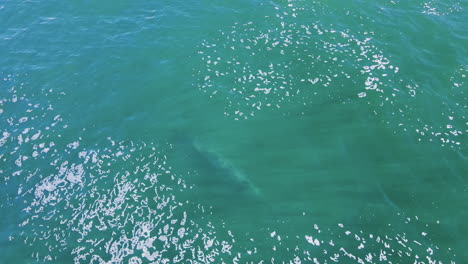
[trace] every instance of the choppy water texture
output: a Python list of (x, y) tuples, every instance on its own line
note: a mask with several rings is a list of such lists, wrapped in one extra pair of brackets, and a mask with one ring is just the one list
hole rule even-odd
[(0, 196), (0, 263), (438, 263), (465, 263), (467, 259), (468, 213), (467, 92), (468, 3), (464, 0), (436, 1), (209, 1), (64, 1), (0, 1)]

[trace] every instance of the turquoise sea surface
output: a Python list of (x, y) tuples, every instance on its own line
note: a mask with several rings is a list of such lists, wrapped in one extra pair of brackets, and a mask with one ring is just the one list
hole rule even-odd
[(233, 0), (146, 0), (88, 1), (0, 0), (0, 263), (89, 263), (98, 264), (189, 263), (344, 263), (468, 264), (468, 7), (468, 0), (379, 0), (373, 1)]

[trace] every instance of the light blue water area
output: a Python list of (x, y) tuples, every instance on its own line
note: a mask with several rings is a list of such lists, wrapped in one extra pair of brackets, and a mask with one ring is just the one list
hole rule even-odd
[(300, 1), (134, 1), (71, 1), (0, 1), (0, 211), (0, 263), (433, 263), (465, 263), (468, 229), (465, 221), (468, 216), (467, 91), (467, 1)]

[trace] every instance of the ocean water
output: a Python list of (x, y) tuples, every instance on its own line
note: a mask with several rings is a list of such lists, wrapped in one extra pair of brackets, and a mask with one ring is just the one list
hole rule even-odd
[(4, 1), (0, 1), (0, 224), (0, 263), (131, 263), (461, 263), (468, 263), (468, 151), (467, 144), (468, 4), (467, 0), (363, 1), (242, 0), (234, 1), (125, 1)]

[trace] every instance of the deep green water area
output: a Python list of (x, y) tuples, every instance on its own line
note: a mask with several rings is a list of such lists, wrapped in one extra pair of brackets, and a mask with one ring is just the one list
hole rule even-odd
[(468, 4), (467, 0), (285, 1), (237, 0), (42, 1), (0, 0), (0, 263), (88, 263), (99, 264), (188, 263), (437, 263), (468, 263), (468, 85)]

